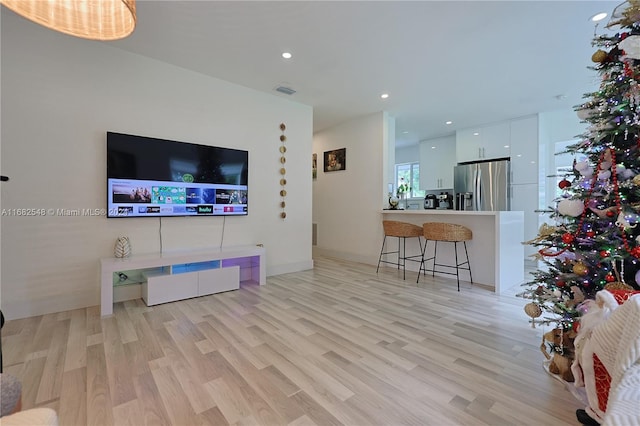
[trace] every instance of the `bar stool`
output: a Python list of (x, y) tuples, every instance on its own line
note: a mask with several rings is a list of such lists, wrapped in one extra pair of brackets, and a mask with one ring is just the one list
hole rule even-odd
[[(423, 253), (424, 251), (422, 247), (421, 238), (423, 235), (423, 230), (420, 226), (408, 223), (396, 221), (383, 220), (384, 239), (382, 245), (377, 268), (375, 273), (378, 273), (380, 263), (387, 263), (396, 265), (399, 270), (401, 265), (403, 269), (403, 279), (406, 279), (406, 272), (405, 267), (407, 259), (408, 261), (422, 262)], [(418, 255), (406, 256), (406, 238), (418, 238), (421, 254)], [(394, 251), (389, 251), (385, 252), (385, 245), (387, 237), (394, 237), (398, 238), (398, 249)], [(389, 254), (397, 254), (397, 261), (394, 262), (386, 260), (382, 260), (383, 255)], [(401, 239), (402, 241), (402, 251), (401, 248)]]
[[(418, 276), (417, 283), (419, 282), (420, 274), (423, 270), (426, 275), (427, 269), (426, 262), (433, 260), (433, 268), (429, 270), (434, 277), (436, 272), (453, 275), (456, 275), (458, 290), (460, 292), (460, 269), (469, 270), (470, 280), (473, 284), (471, 269), (467, 250), (466, 241), (472, 240), (472, 231), (468, 228), (464, 226), (455, 224), (434, 222), (423, 223), (423, 235), (426, 241), (423, 250), (422, 259)], [(454, 242), (455, 265), (447, 264), (437, 263), (436, 259), (438, 242)], [(466, 260), (459, 264), (457, 244), (461, 242), (463, 243)], [(433, 256), (425, 259), (426, 248), (430, 240), (435, 242)], [(455, 273), (448, 271), (436, 270), (436, 266), (455, 269)]]

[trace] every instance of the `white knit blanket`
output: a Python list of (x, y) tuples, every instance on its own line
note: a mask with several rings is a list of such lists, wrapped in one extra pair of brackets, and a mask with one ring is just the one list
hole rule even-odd
[(601, 333), (603, 344), (612, 346), (615, 360), (608, 403), (603, 424), (605, 426), (632, 425), (640, 425), (640, 295), (635, 295), (614, 311), (610, 317), (603, 325)]
[[(572, 370), (576, 379), (576, 385), (585, 387), (589, 404), (586, 408), (588, 414), (606, 426), (640, 425), (640, 294), (633, 296), (620, 306), (609, 291), (601, 291), (596, 294), (596, 302), (589, 313), (583, 317), (583, 326), (575, 339), (576, 355)], [(597, 379), (594, 374), (595, 358), (599, 360), (611, 377), (611, 383), (605, 409), (601, 388), (600, 401), (598, 398)]]

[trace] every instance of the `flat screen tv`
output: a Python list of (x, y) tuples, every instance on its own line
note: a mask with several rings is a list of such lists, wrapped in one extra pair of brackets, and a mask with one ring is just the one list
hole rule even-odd
[(248, 151), (188, 143), (119, 133), (107, 132), (107, 218), (134, 217), (203, 216), (248, 215)]

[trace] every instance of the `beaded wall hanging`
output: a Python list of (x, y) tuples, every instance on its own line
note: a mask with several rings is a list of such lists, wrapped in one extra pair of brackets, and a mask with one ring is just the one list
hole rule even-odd
[(287, 194), (286, 189), (286, 170), (285, 166), (286, 160), (285, 154), (286, 152), (286, 148), (285, 143), (287, 138), (284, 133), (286, 129), (286, 125), (283, 123), (280, 124), (280, 129), (282, 133), (280, 137), (281, 144), (279, 148), (280, 155), (280, 176), (281, 174), (280, 183), (281, 188), (280, 193), (281, 200), (280, 205), (282, 210), (279, 216), (283, 219), (287, 218), (286, 217), (286, 210), (285, 212), (286, 204), (285, 199)]

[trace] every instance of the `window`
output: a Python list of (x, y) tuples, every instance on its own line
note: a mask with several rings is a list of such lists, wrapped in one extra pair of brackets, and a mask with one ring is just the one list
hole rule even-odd
[(396, 180), (395, 185), (396, 190), (404, 178), (404, 182), (408, 182), (411, 189), (410, 193), (408, 194), (408, 198), (423, 198), (425, 195), (425, 191), (419, 189), (420, 183), (419, 162), (412, 163), (396, 164), (395, 169)]

